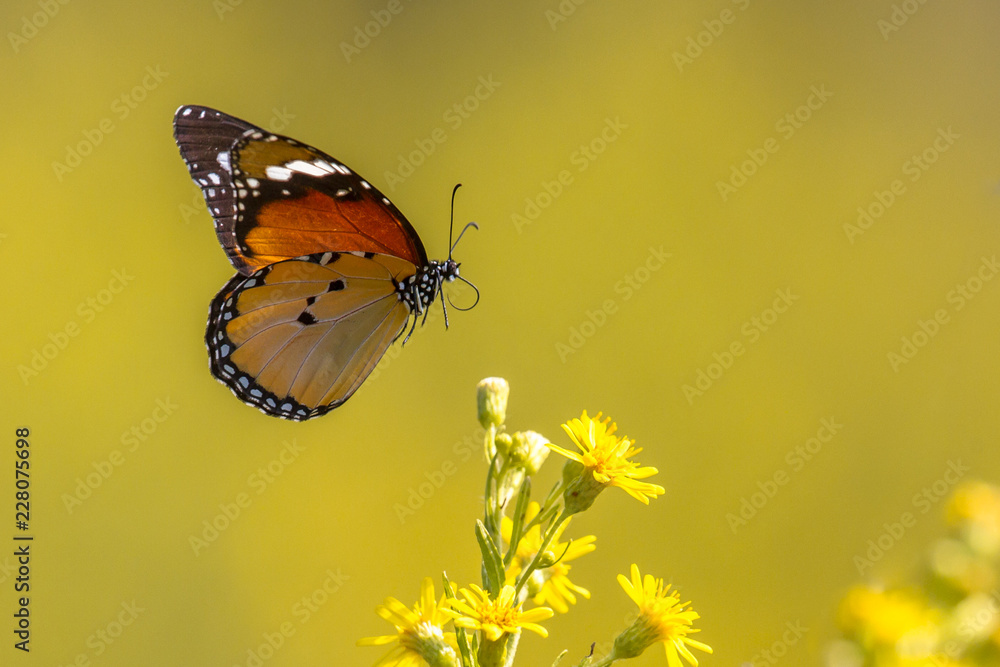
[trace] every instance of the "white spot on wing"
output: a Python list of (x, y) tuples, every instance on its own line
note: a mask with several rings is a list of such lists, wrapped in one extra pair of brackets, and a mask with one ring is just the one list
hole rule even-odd
[(229, 152), (227, 151), (223, 151), (218, 153), (217, 157), (217, 161), (226, 172), (232, 173)]
[(216, 185), (220, 185), (221, 184), (221, 180), (217, 173), (208, 173), (208, 178), (212, 183)]
[(326, 171), (313, 163), (300, 160), (295, 160), (285, 164), (287, 165), (284, 166), (291, 170), (313, 176), (322, 176), (329, 172)]
[(289, 181), (292, 175), (292, 171), (286, 167), (270, 165), (272, 166), (266, 166), (265, 173), (269, 179), (279, 181)]
[(316, 159), (311, 163), (320, 169), (328, 173), (333, 173), (335, 170), (336, 167), (325, 161), (320, 159)]

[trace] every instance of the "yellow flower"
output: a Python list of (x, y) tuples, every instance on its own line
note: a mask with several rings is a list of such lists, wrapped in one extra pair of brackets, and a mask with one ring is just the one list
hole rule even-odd
[(948, 519), (951, 524), (959, 529), (960, 533), (976, 552), (989, 556), (995, 556), (1000, 550), (1000, 489), (993, 485), (980, 481), (967, 481), (957, 487), (948, 502), (947, 509)]
[(464, 600), (453, 598), (449, 600), (450, 608), (440, 610), (453, 619), (456, 627), (482, 631), (488, 640), (495, 641), (505, 634), (520, 634), (522, 628), (535, 632), (543, 637), (547, 637), (547, 630), (536, 623), (554, 616), (552, 610), (543, 606), (526, 611), (521, 611), (521, 604), (516, 601), (514, 586), (505, 585), (495, 600), (491, 600), (489, 594), (477, 585), (473, 584), (467, 589), (463, 588), (459, 592)]
[(846, 595), (841, 605), (839, 623), (844, 631), (857, 639), (863, 646), (894, 646), (905, 636), (923, 632), (938, 622), (938, 614), (926, 605), (922, 597), (904, 590), (881, 591), (863, 586), (855, 586)]
[[(595, 550), (596, 536), (590, 535), (564, 543), (558, 541), (569, 522), (568, 518), (557, 530), (547, 550), (553, 559), (562, 558), (556, 563), (548, 567), (542, 567), (534, 572), (528, 582), (529, 594), (533, 596), (532, 601), (537, 605), (547, 605), (561, 613), (568, 613), (568, 604), (576, 604), (576, 593), (589, 600), (591, 592), (572, 583), (568, 576), (571, 566), (567, 563)], [(542, 542), (541, 525), (535, 525), (521, 537), (510, 565), (506, 572), (506, 583), (514, 585), (518, 576), (537, 554)], [(512, 536), (513, 521), (505, 515), (501, 524), (501, 532), (505, 541), (509, 544)], [(525, 517), (526, 524), (535, 518), (540, 508), (537, 502), (530, 502)]]
[(618, 438), (614, 434), (618, 426), (608, 418), (601, 420), (601, 412), (591, 419), (584, 410), (580, 419), (573, 419), (563, 425), (563, 429), (577, 445), (580, 453), (567, 450), (550, 443), (548, 447), (571, 460), (564, 469), (564, 478), (567, 484), (564, 494), (567, 513), (573, 514), (588, 508), (603, 489), (609, 486), (619, 487), (641, 502), (648, 504), (650, 497), (655, 497), (664, 493), (663, 487), (638, 480), (647, 478), (659, 472), (655, 467), (641, 467), (629, 458), (642, 450), (632, 446), (635, 442), (626, 437)]
[(698, 661), (688, 648), (689, 646), (709, 653), (713, 652), (712, 647), (692, 639), (687, 635), (700, 631), (692, 627), (693, 621), (700, 617), (697, 613), (686, 607), (689, 603), (681, 603), (677, 591), (669, 592), (670, 586), (647, 574), (643, 579), (634, 563), (631, 567), (631, 580), (620, 574), (617, 579), (625, 591), (640, 609), (638, 617), (615, 641), (610, 659), (624, 659), (636, 657), (652, 644), (660, 642), (664, 644), (668, 663), (672, 667), (681, 667), (680, 655), (692, 665), (697, 665)]
[(436, 601), (432, 579), (428, 576), (422, 582), (420, 599), (411, 610), (395, 598), (389, 597), (376, 608), (376, 613), (395, 626), (397, 634), (364, 638), (356, 643), (360, 646), (375, 646), (399, 642), (376, 665), (376, 667), (418, 667), (426, 663), (434, 667), (457, 667), (459, 663), (456, 651), (457, 647), (454, 632), (443, 632), (442, 628), (450, 619), (445, 615), (443, 607), (447, 604), (447, 595)]

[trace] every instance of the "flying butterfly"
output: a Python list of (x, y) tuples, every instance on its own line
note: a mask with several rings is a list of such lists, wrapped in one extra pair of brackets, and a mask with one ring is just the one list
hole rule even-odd
[(409, 328), (404, 344), (446, 284), (460, 278), (459, 264), (450, 257), (454, 246), (449, 239), (449, 259), (429, 262), (419, 236), (403, 214), (375, 187), (338, 160), (310, 146), (207, 107), (182, 105), (174, 115), (174, 137), (193, 180), (201, 188), (220, 242), (237, 272), (211, 301), (205, 337), (211, 373), (243, 401), (269, 415), (301, 421), (322, 415), (344, 403), (360, 386), (390, 346)]

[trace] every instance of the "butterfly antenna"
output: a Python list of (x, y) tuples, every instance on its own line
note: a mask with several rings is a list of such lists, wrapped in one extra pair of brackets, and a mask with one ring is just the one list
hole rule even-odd
[(449, 253), (449, 259), (451, 259), (451, 253), (453, 252), (454, 248), (460, 241), (465, 232), (470, 228), (475, 228), (477, 231), (479, 228), (478, 224), (474, 222), (469, 222), (463, 229), (458, 238), (455, 242), (451, 247)]
[[(462, 185), (461, 183), (457, 183), (453, 189), (451, 200), (451, 208), (449, 232), (449, 249), (453, 248), (452, 242), (454, 223), (454, 208), (456, 195), (458, 190)], [(451, 257), (451, 250), (449, 253), (449, 260)]]
[[(456, 277), (467, 284), (474, 289), (476, 295), (476, 299), (473, 304), (466, 308), (461, 308), (457, 306), (451, 301), (449, 296), (447, 299), (455, 309), (464, 312), (473, 309), (478, 303), (480, 299), (480, 293), (477, 287), (472, 283), (460, 275)], [(444, 303), (444, 300), (441, 302)]]
[(452, 243), (454, 224), (454, 209), (456, 193), (462, 185), (461, 182), (454, 187), (452, 194), (451, 207), (451, 215), (449, 237), (449, 254), (448, 259), (451, 260), (453, 251), (469, 227), (472, 227), (478, 230), (479, 228), (478, 224), (474, 222), (467, 223), (456, 240)]

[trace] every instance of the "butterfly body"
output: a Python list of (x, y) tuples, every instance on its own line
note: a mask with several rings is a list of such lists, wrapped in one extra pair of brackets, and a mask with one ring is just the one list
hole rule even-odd
[(220, 242), (238, 273), (220, 290), (210, 305), (206, 337), (211, 373), (242, 400), (269, 415), (299, 421), (325, 414), (345, 402), (369, 375), (389, 346), (431, 306), (444, 284), (460, 277), (457, 261), (429, 261), (418, 235), (402, 213), (378, 190), (344, 164), (314, 148), (205, 107), (183, 106), (174, 114), (175, 137), (193, 180), (201, 187)]

